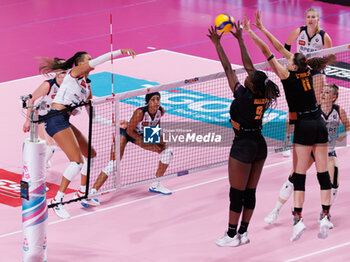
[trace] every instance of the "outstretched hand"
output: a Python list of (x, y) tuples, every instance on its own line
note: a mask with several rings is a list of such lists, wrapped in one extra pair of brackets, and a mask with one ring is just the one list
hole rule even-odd
[(213, 43), (215, 46), (219, 44), (220, 42), (220, 40), (223, 34), (223, 32), (219, 35), (217, 32), (217, 31), (216, 27), (212, 26), (210, 26), (212, 27), (208, 29), (209, 34), (207, 34), (207, 35)]
[(121, 53), (124, 54), (126, 54), (132, 56), (133, 59), (136, 55), (136, 52), (134, 50), (130, 49), (121, 49)]
[(244, 14), (243, 27), (243, 28), (245, 31), (249, 31), (251, 29), (250, 26), (250, 20), (247, 20), (246, 14)]
[(264, 27), (261, 20), (261, 12), (260, 10), (256, 12), (255, 15), (255, 24), (252, 24), (260, 30), (262, 30)]
[(238, 39), (238, 40), (241, 39), (242, 39), (242, 26), (239, 20), (236, 22), (238, 23), (234, 23), (234, 26), (236, 30), (235, 32), (231, 31), (230, 31), (234, 37)]

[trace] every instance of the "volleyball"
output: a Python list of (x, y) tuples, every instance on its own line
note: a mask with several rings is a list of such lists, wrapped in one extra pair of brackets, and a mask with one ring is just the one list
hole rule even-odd
[(233, 17), (226, 14), (221, 14), (216, 17), (215, 22), (216, 29), (217, 29), (219, 33), (223, 33), (221, 32), (227, 33), (231, 31), (235, 22)]

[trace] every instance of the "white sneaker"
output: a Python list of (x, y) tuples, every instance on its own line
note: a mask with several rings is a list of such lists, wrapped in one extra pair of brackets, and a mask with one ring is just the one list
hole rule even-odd
[(248, 236), (247, 232), (246, 232), (242, 234), (238, 234), (240, 235), (240, 245), (242, 245), (250, 243), (250, 238), (249, 240)]
[(173, 193), (168, 189), (163, 186), (160, 182), (155, 182), (151, 184), (149, 190), (150, 192), (163, 194), (165, 195), (169, 195)]
[[(63, 204), (59, 204), (54, 207), (53, 208), (53, 209), (57, 216), (59, 216), (61, 218), (66, 219), (70, 218), (70, 215), (66, 210)], [(49, 204), (54, 204), (60, 202), (55, 200), (56, 199), (51, 199), (49, 202)]]
[(84, 199), (81, 201), (81, 205), (85, 208), (94, 207), (100, 206), (100, 202), (99, 202), (98, 198), (86, 198), (88, 199)]
[[(330, 214), (327, 214), (327, 216), (329, 223), (329, 229), (333, 229), (334, 225), (333, 224), (330, 220), (330, 216), (331, 218)], [(318, 220), (319, 225), (321, 221), (324, 217), (323, 214), (323, 213), (321, 210)]]
[(77, 190), (74, 195), (73, 199), (81, 198), (81, 197), (85, 196), (85, 192), (83, 192), (79, 190)]
[(306, 227), (303, 222), (303, 221), (302, 217), (293, 227), (293, 230), (292, 235), (290, 239), (291, 242), (292, 240), (292, 242), (297, 240), (301, 237), (302, 233), (306, 230)]
[(223, 247), (227, 246), (234, 247), (239, 246), (241, 242), (240, 238), (240, 234), (237, 233), (233, 238), (229, 237), (227, 234), (227, 232), (225, 232), (224, 236), (220, 238), (216, 239), (216, 241), (215, 242), (217, 246)]
[(264, 221), (268, 224), (272, 224), (277, 220), (279, 213), (280, 212), (276, 209), (273, 209), (264, 219)]
[(284, 150), (286, 151), (282, 151), (283, 158), (284, 157), (290, 157), (291, 155), (291, 150)]
[(329, 221), (328, 216), (324, 216), (322, 220), (320, 222), (320, 230), (318, 234), (318, 238), (323, 239), (327, 238), (328, 236), (329, 230), (332, 225), (333, 224)]

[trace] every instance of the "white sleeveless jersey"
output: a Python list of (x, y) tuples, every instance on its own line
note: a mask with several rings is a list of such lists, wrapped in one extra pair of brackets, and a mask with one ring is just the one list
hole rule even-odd
[(328, 132), (328, 139), (329, 137), (328, 146), (328, 152), (336, 151), (335, 150), (337, 134), (338, 129), (341, 123), (339, 107), (338, 105), (334, 105), (333, 104), (332, 109), (328, 115), (325, 115), (322, 111), (322, 116), (326, 122), (326, 124)]
[(55, 78), (51, 79), (44, 82), (48, 82), (50, 86), (50, 88), (47, 94), (42, 97), (38, 102), (37, 104), (39, 107), (38, 112), (40, 116), (44, 116), (45, 115), (51, 110), (51, 106), (52, 102), (56, 95), (60, 87), (57, 83)]
[(325, 32), (324, 30), (320, 30), (320, 32), (315, 34), (311, 39), (309, 35), (308, 36), (307, 30), (307, 26), (302, 26), (301, 28), (300, 26), (300, 31), (299, 35), (297, 39), (297, 52), (301, 53), (305, 55), (309, 54), (309, 53), (323, 49), (324, 43), (324, 38)]
[(158, 110), (156, 112), (154, 116), (155, 117), (152, 117), (148, 110), (148, 104), (147, 106), (141, 107), (140, 107), (136, 110), (142, 110), (143, 114), (143, 118), (137, 125), (135, 129), (135, 132), (140, 135), (143, 134), (143, 127), (146, 126), (156, 126), (159, 122), (161, 118), (164, 113), (165, 112), (163, 107), (160, 106)]
[[(90, 80), (84, 77), (80, 78), (75, 78), (71, 76), (71, 70), (69, 70), (62, 83), (53, 101), (53, 103), (61, 104), (67, 106), (72, 106), (80, 104), (82, 102), (86, 102), (89, 97), (91, 92), (90, 85)], [(81, 111), (82, 107), (79, 107), (74, 110), (74, 115), (77, 111)]]

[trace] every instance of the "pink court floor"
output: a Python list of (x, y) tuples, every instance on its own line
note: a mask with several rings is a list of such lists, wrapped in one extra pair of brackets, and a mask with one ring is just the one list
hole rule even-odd
[[(220, 1), (216, 0), (200, 1), (150, 0), (110, 1), (83, 1), (5, 0), (0, 2), (0, 33), (1, 37), (0, 64), (0, 90), (3, 95), (0, 111), (2, 122), (0, 141), (0, 169), (21, 175), (22, 141), (29, 136), (21, 131), (24, 120), (19, 96), (33, 91), (45, 78), (38, 75), (38, 57), (70, 57), (77, 51), (86, 50), (94, 57), (109, 51), (109, 15), (113, 14), (113, 35), (115, 48), (133, 48), (139, 55), (133, 60), (126, 57), (115, 60), (114, 73), (160, 83), (166, 83), (222, 71), (215, 49), (206, 36), (207, 30), (219, 13), (228, 13), (240, 20), (245, 12), (252, 20), (257, 9), (262, 10), (264, 25), (283, 42), (293, 29), (303, 24), (305, 10), (310, 7), (319, 9), (321, 26), (332, 38), (334, 46), (350, 44), (350, 7), (312, 1), (276, 0)], [(308, 172), (306, 198), (303, 215), (307, 229), (301, 239), (293, 243), (289, 241), (292, 227), (291, 200), (285, 205), (276, 224), (271, 226), (265, 225), (264, 218), (274, 206), (280, 186), (285, 180), (290, 172), (292, 160), (279, 154), (268, 156), (257, 191), (257, 205), (249, 227), (250, 244), (235, 248), (218, 248), (213, 241), (222, 235), (227, 228), (229, 186), (227, 178), (227, 166), (217, 167), (188, 175), (165, 180), (164, 184), (175, 192), (170, 196), (154, 195), (148, 192), (148, 185), (133, 187), (103, 196), (100, 208), (84, 209), (77, 203), (70, 204), (67, 208), (73, 218), (62, 221), (49, 209), (48, 246), (48, 262), (81, 261), (167, 261), (199, 261), (203, 262), (254, 261), (350, 261), (350, 222), (348, 218), (350, 190), (349, 164), (350, 148), (346, 146), (337, 150), (339, 163), (340, 183), (339, 195), (331, 211), (334, 227), (326, 240), (317, 239), (320, 204), (319, 187), (313, 166)], [(5, 202), (0, 193), (0, 260), (5, 262), (20, 261), (22, 256), (21, 206), (14, 207)], [(50, 190), (55, 191), (68, 161), (60, 150), (53, 157), (52, 166), (47, 173), (47, 181), (51, 183)], [(240, 53), (235, 38), (224, 35), (222, 42), (232, 64), (241, 65)], [(245, 34), (243, 35), (254, 64), (265, 60)], [(92, 73), (110, 72), (112, 68), (106, 63)], [(77, 177), (69, 188), (76, 189), (79, 184)], [(0, 171), (0, 187), (4, 186), (4, 177)], [(73, 121), (80, 122), (84, 119), (77, 116)], [(12, 184), (12, 189), (17, 190), (16, 184)]]

